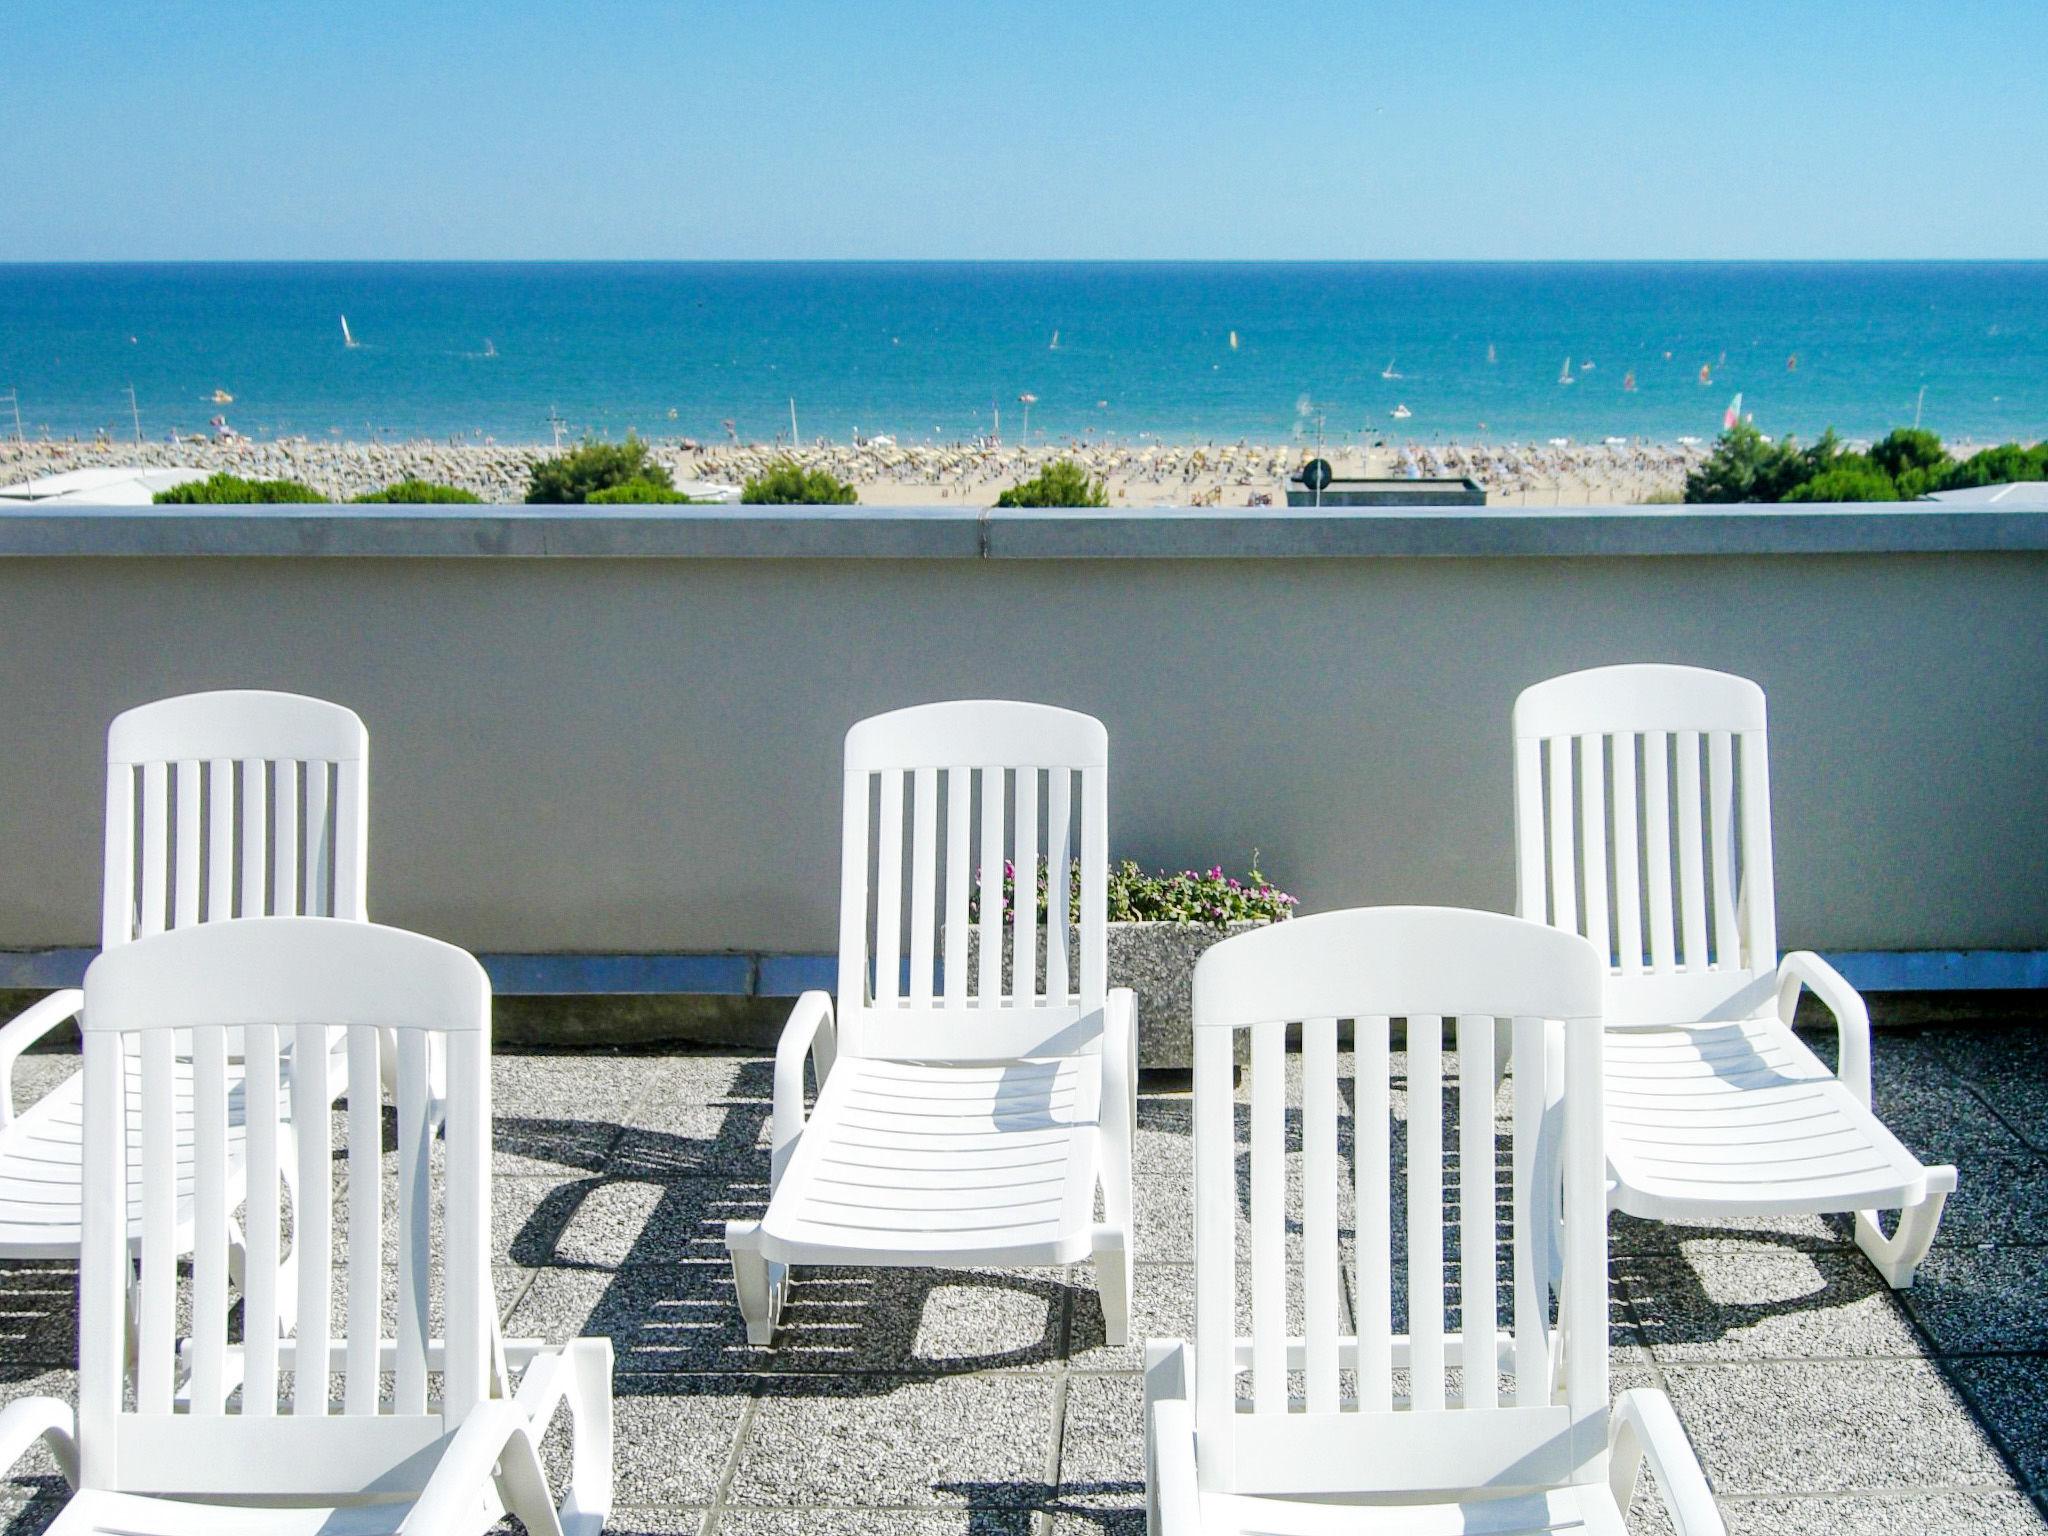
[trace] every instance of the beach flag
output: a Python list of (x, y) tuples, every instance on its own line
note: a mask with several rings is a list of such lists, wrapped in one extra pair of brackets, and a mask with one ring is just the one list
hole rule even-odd
[(1737, 424), (1741, 417), (1742, 394), (1738, 392), (1734, 397), (1724, 413), (1724, 430), (1731, 429)]

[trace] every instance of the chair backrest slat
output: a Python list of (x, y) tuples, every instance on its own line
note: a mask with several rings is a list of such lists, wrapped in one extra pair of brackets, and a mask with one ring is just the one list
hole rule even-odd
[(1253, 1308), (1253, 1355), (1252, 1394), (1255, 1407), (1261, 1412), (1284, 1411), (1288, 1400), (1286, 1343), (1288, 1334), (1285, 1111), (1286, 1107), (1286, 1022), (1268, 1021), (1251, 1027), (1251, 1284)]
[[(346, 1413), (359, 1414), (374, 1411), (378, 1390), (377, 1352), (382, 1327), (379, 1288), (369, 1280), (383, 1268), (383, 1204), (381, 1183), (382, 1105), (380, 1096), (352, 1090), (348, 1100), (348, 1300), (346, 1316)], [(348, 1080), (352, 1086), (378, 1081), (379, 1040), (368, 1030), (352, 1030), (346, 1043)], [(414, 1193), (413, 1171), (404, 1165), (419, 1162), (415, 1140), (401, 1137), (400, 1195)], [(401, 1275), (401, 1304), (404, 1296), (404, 1279)], [(400, 1246), (401, 1264), (407, 1250)]]
[(168, 927), (166, 880), (171, 834), (168, 800), (168, 764), (157, 762), (142, 766), (142, 800), (140, 905), (132, 929), (138, 937), (161, 932)]
[[(943, 1055), (967, 1060), (1094, 1049), (1106, 990), (1106, 816), (1102, 808), (1107, 739), (1098, 721), (1048, 706), (997, 701), (963, 701), (902, 710), (860, 722), (847, 735), (843, 805), (839, 1048), (848, 1055)], [(1078, 947), (1071, 933), (1069, 860), (1078, 841), (1082, 873)], [(1035, 898), (1042, 870), (1048, 909), (1042, 917)], [(1005, 871), (1012, 874), (1014, 897), (1005, 903)]]
[[(1196, 1434), (1202, 1486), (1240, 1493), (1417, 1491), (1596, 1479), (1604, 1475), (1606, 1323), (1605, 1208), (1597, 1082), (1604, 966), (1585, 938), (1495, 914), (1412, 907), (1322, 914), (1231, 939), (1204, 954), (1195, 975)], [(1341, 1023), (1351, 1021), (1357, 1259), (1355, 1334), (1344, 1333), (1338, 1269)], [(1237, 1031), (1250, 1034), (1249, 1147), (1239, 1146), (1231, 1072)], [(1494, 1058), (1500, 1026), (1511, 1021), (1514, 1058), (1510, 1127), (1495, 1116)], [(1299, 1158), (1290, 1152), (1289, 1030), (1300, 1026)], [(1496, 1228), (1504, 1178), (1512, 1202), (1514, 1275), (1502, 1282)], [(1239, 1336), (1239, 1232), (1249, 1246), (1249, 1334)], [(1393, 1021), (1405, 1030), (1405, 1084), (1394, 1074)], [(1497, 1376), (1511, 1358), (1517, 1389), (1504, 1404)], [(1395, 1293), (1405, 1294), (1405, 1323), (1391, 1317)], [(1405, 1129), (1392, 1107), (1405, 1087)], [(1342, 1395), (1345, 1372), (1355, 1371), (1355, 1395)], [(1392, 1197), (1406, 1208), (1398, 1235)]]
[(943, 995), (949, 1008), (965, 1007), (969, 994), (969, 917), (974, 865), (971, 857), (970, 816), (974, 770), (956, 765), (946, 769), (946, 868), (943, 975)]
[(139, 1079), (142, 1245), (139, 1261), (136, 1400), (139, 1413), (167, 1414), (171, 1411), (176, 1362), (175, 1311), (179, 1246), (176, 1231), (177, 1159), (175, 1041), (161, 1032), (143, 1038), (136, 1062)]
[(916, 768), (912, 774), (913, 822), (911, 862), (912, 880), (908, 1001), (915, 1007), (929, 1007), (933, 999), (934, 963), (935, 889), (938, 875), (937, 854), (938, 769), (930, 764)]
[(243, 1414), (266, 1417), (276, 1413), (280, 1327), (280, 1261), (282, 1256), (281, 1181), (284, 1173), (279, 1132), (285, 1105), (279, 1082), (280, 1042), (276, 1024), (256, 1024), (245, 1029), (243, 1076), (245, 1110), (247, 1211), (245, 1225), (248, 1258), (243, 1297), (245, 1356)]
[[(1526, 689), (1514, 708), (1518, 891), (1520, 913), (1587, 936), (1606, 954), (1612, 972), (1609, 1016), (1628, 1023), (1689, 1023), (1760, 1015), (1769, 1008), (1777, 954), (1771, 871), (1764, 701), (1760, 688), (1744, 679), (1688, 667), (1634, 664), (1571, 674)], [(1559, 871), (1583, 870), (1576, 901)], [(1577, 777), (1559, 768), (1576, 754)]]
[[(205, 923), (114, 947), (94, 962), (85, 981), (86, 1124), (133, 1124), (127, 1141), (87, 1135), (81, 1289), (81, 1421), (85, 1485), (139, 1492), (334, 1499), (418, 1490), (437, 1448), (492, 1389), (496, 1323), (489, 1278), (489, 987), (473, 958), (432, 940), (347, 919), (273, 917)], [(133, 1378), (121, 1351), (131, 1187), (142, 1210)], [(243, 1342), (228, 1341), (230, 1222), (245, 1199), (250, 1269), (242, 1284)], [(397, 1189), (383, 1180), (384, 1094), (379, 1047), (385, 1030), (396, 1034)], [(181, 1200), (188, 1200), (192, 1258), (190, 1335), (181, 1354), (177, 1325)], [(282, 1207), (289, 1200), (295, 1225), (289, 1266), (297, 1269), (296, 1321), (287, 1328), (278, 1292)], [(438, 1273), (446, 1345), (438, 1397), (429, 1397), (428, 1306)], [(346, 1179), (335, 1180), (329, 1103), (345, 1087)], [(446, 1100), (429, 1102), (434, 1044), (445, 1046)], [(384, 1299), (397, 1292), (396, 1345), (382, 1345)], [(238, 1136), (246, 1147), (246, 1195), (235, 1179), (231, 1153)], [(179, 1117), (189, 1116), (189, 1162), (177, 1157)], [(441, 1125), (446, 1174), (437, 1181), (433, 1154)], [(230, 1075), (231, 1047), (245, 1056), (241, 1073)], [(344, 1238), (333, 1210), (346, 1200)], [(278, 1399), (288, 1369), (290, 1404)]]
[(185, 759), (172, 765), (176, 811), (174, 833), (176, 866), (173, 909), (169, 926), (184, 927), (200, 921), (203, 814), (202, 809), (201, 763)]
[(1446, 1402), (1444, 1330), (1443, 1127), (1442, 1018), (1434, 1014), (1417, 1014), (1406, 1017), (1409, 1072), (1407, 1160), (1408, 1336), (1410, 1347), (1411, 1399), (1416, 1409), (1442, 1409)]
[(1492, 1061), (1495, 1044), (1495, 1020), (1468, 1013), (1457, 1018), (1459, 1161), (1459, 1296), (1464, 1400), (1467, 1407), (1492, 1407), (1498, 1402), (1498, 1292), (1496, 1276), (1496, 1147)]
[(194, 1031), (192, 1043), (193, 1169), (192, 1175), (193, 1231), (192, 1339), (189, 1392), (191, 1413), (216, 1416), (224, 1411), (227, 1387), (225, 1365), (228, 1306), (229, 1209), (227, 1204), (230, 1112), (226, 1031), (218, 1026)]
[(1354, 1020), (1354, 1171), (1356, 1210), (1355, 1289), (1359, 1347), (1359, 1402), (1363, 1411), (1385, 1411), (1392, 1408), (1393, 1357), (1392, 1302), (1393, 1245), (1390, 1150), (1392, 1146), (1390, 1017), (1379, 1014)]
[(1336, 1018), (1324, 1017), (1302, 1022), (1302, 1110), (1301, 1114), (1303, 1267), (1302, 1297), (1306, 1351), (1305, 1397), (1310, 1412), (1335, 1412), (1338, 1406), (1339, 1382), (1338, 1360), (1342, 1302), (1339, 1274), (1339, 1201), (1337, 1120), (1338, 1030)]
[(290, 1103), (297, 1154), (298, 1201), (295, 1207), (294, 1249), (298, 1282), (296, 1340), (292, 1411), (299, 1416), (327, 1414), (329, 1398), (329, 1344), (332, 1333), (330, 1278), (333, 1260), (331, 1207), (328, 1198), (332, 1174), (331, 1085), (324, 1070), (304, 1070), (305, 1064), (325, 1061), (328, 1045), (325, 1026), (318, 1023), (298, 1023), (291, 1031), (291, 1051), (300, 1069), (290, 1073)]

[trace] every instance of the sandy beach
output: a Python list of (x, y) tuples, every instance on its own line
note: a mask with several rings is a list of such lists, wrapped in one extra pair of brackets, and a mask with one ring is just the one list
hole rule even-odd
[[(652, 450), (678, 481), (738, 484), (777, 458), (793, 457), (807, 467), (826, 469), (856, 485), (862, 504), (989, 506), (1000, 492), (1056, 458), (1077, 458), (1106, 481), (1112, 506), (1235, 506), (1284, 504), (1284, 480), (1315, 451), (1300, 444), (1047, 444), (1024, 448), (983, 442), (947, 444), (814, 443), (793, 451), (776, 444), (693, 446), (657, 439)], [(497, 503), (521, 501), (531, 464), (555, 451), (547, 445), (479, 445), (424, 441), (371, 443), (292, 438), (138, 444), (104, 440), (0, 442), (0, 484), (86, 467), (134, 465), (224, 470), (254, 478), (293, 478), (342, 501), (410, 476), (456, 485)], [(1339, 476), (1471, 476), (1487, 488), (1490, 505), (1613, 504), (1676, 496), (1686, 471), (1705, 453), (1703, 446), (1633, 441), (1587, 445), (1511, 444), (1331, 448), (1325, 453)]]

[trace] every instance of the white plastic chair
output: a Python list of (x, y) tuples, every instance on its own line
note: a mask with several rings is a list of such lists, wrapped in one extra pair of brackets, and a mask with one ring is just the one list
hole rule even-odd
[[(771, 1344), (793, 1264), (927, 1266), (1066, 1266), (1093, 1255), (1108, 1337), (1128, 1339), (1131, 1274), (1131, 1155), (1136, 1073), (1136, 1004), (1129, 990), (1106, 988), (1107, 737), (1099, 720), (1063, 709), (1016, 702), (961, 701), (901, 710), (860, 722), (846, 736), (837, 1014), (824, 991), (800, 997), (780, 1042), (775, 1063), (770, 1204), (762, 1220), (728, 1222), (726, 1238), (750, 1341)], [(1063, 894), (1078, 831), (1080, 882), (1079, 951), (1072, 955)], [(1052, 920), (1041, 925), (1031, 893), (1041, 857), (1053, 872)], [(1004, 859), (1014, 861), (1021, 896), (1007, 925), (1009, 981), (1005, 981)], [(804, 1061), (809, 1055), (820, 1086), (810, 1119), (804, 1116)], [(977, 957), (969, 965), (969, 894), (978, 890)], [(1093, 1220), (1098, 1189), (1106, 1220)]]
[[(1519, 908), (1523, 915), (1589, 936), (1607, 961), (1607, 1146), (1614, 1208), (1657, 1221), (1710, 1224), (1754, 1216), (1855, 1212), (1856, 1240), (1891, 1286), (1908, 1287), (1934, 1238), (1955, 1168), (1923, 1165), (1871, 1112), (1870, 1028), (1864, 1001), (1835, 970), (1809, 951), (1777, 956), (1764, 693), (1755, 683), (1722, 673), (1672, 665), (1628, 665), (1583, 671), (1538, 684), (1519, 696), (1513, 716)], [(1801, 987), (1812, 990), (1836, 1017), (1839, 1067), (1831, 1073), (1790, 1028)], [(1878, 1223), (1882, 1210), (1902, 1212), (1891, 1236)]]
[[(365, 919), (367, 734), (359, 717), (340, 705), (273, 691), (222, 691), (172, 698), (129, 710), (112, 721), (108, 741), (101, 945), (106, 953), (151, 934), (231, 917), (298, 914)], [(79, 1013), (85, 994), (71, 988), (44, 998), (0, 1029), (0, 1258), (76, 1259), (79, 1250), (82, 1075), (74, 1074), (17, 1118), (12, 1101), (12, 1069), (24, 1049)], [(172, 1148), (182, 1170), (190, 1171), (190, 1120), (182, 1120)], [(190, 1201), (180, 1201), (179, 1230), (190, 1230)], [(239, 1168), (239, 1135), (231, 1139), (231, 1165)]]
[[(1600, 1134), (1600, 964), (1584, 940), (1503, 915), (1430, 908), (1384, 908), (1315, 915), (1229, 939), (1201, 957), (1194, 978), (1196, 1339), (1149, 1342), (1145, 1378), (1149, 1530), (1174, 1536), (1450, 1536), (1454, 1533), (1620, 1533), (1642, 1460), (1649, 1460), (1679, 1536), (1720, 1536), (1722, 1524), (1690, 1447), (1661, 1391), (1634, 1390), (1609, 1409), (1606, 1233)], [(1340, 1151), (1340, 1020), (1353, 1024), (1354, 1155), (1348, 1171)], [(1496, 1124), (1493, 1070), (1496, 1021), (1509, 1020), (1516, 1072), (1509, 1125)], [(1249, 1155), (1234, 1135), (1233, 1045), (1238, 1030), (1250, 1032)], [(1300, 1027), (1299, 1154), (1289, 1155), (1288, 1032)], [(1347, 1212), (1355, 1218), (1354, 1324), (1347, 1323), (1342, 1237)], [(1561, 1189), (1563, 1252), (1555, 1318), (1546, 1270)], [(1405, 1021), (1406, 1082), (1390, 1076), (1392, 1020)], [(1396, 1177), (1395, 1100), (1406, 1098), (1405, 1179)], [(1512, 1206), (1510, 1242), (1499, 1242), (1497, 1200)], [(1249, 1295), (1240, 1295), (1239, 1250), (1249, 1251)]]
[[(50, 1528), (61, 1536), (307, 1536), (484, 1532), (510, 1510), (537, 1536), (601, 1531), (611, 1501), (610, 1343), (594, 1337), (553, 1349), (500, 1342), (490, 1276), (490, 986), (472, 957), (438, 941), (365, 923), (299, 917), (234, 920), (157, 935), (106, 952), (88, 969), (84, 1017), (86, 1153), (79, 1414), (53, 1398), (19, 1400), (0, 1413), (0, 1457), (10, 1463), (39, 1436), (50, 1442), (78, 1490)], [(334, 1181), (326, 1086), (286, 1070), (292, 1053), (321, 1054), (331, 1030), (342, 1030), (348, 1095), (346, 1181)], [(296, 1332), (279, 1290), (281, 1164), (298, 1161)], [(243, 1187), (230, 1173), (229, 1146), (237, 1135), (247, 1143), (249, 1268), (238, 1298), (230, 1294), (230, 1216)], [(536, 1452), (542, 1433), (563, 1403), (571, 1411), (573, 1482), (557, 1507)], [(396, 1032), (397, 1178), (383, 1183), (380, 1031)], [(445, 1146), (437, 1153), (428, 1041), (446, 1044)], [(124, 1350), (123, 1303), (130, 1262), (140, 1267), (133, 1363)], [(178, 1338), (181, 1254), (191, 1251), (190, 1337)], [(171, 1151), (187, 1127), (194, 1142), (188, 1203)], [(142, 1240), (129, 1243), (128, 1188), (140, 1182)], [(445, 1336), (429, 1337), (429, 1297), (439, 1288)], [(387, 1285), (397, 1314), (394, 1336), (381, 1331)], [(239, 1299), (243, 1342), (230, 1342), (229, 1313)], [(189, 1202), (196, 1242), (178, 1229)], [(286, 1107), (296, 1112), (297, 1137), (284, 1135)]]

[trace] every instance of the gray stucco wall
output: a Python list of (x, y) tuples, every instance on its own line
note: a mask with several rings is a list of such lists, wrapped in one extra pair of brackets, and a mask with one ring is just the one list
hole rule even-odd
[(0, 949), (95, 942), (104, 726), (122, 708), (170, 693), (220, 686), (276, 686), (348, 702), (372, 734), (372, 912), (481, 950), (828, 950), (834, 938), (839, 744), (858, 717), (927, 698), (1033, 697), (1099, 714), (1112, 739), (1112, 853), (1151, 863), (1245, 863), (1252, 851), (1312, 909), (1359, 902), (1426, 901), (1505, 907), (1512, 902), (1507, 716), (1517, 690), (1552, 673), (1617, 660), (1668, 659), (1733, 670), (1760, 680), (1771, 698), (1781, 933), (1788, 944), (1835, 949), (2040, 948), (2047, 944), (2048, 554), (1997, 552), (1394, 559), (656, 559), (65, 557), (0, 560)]

